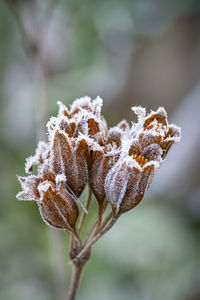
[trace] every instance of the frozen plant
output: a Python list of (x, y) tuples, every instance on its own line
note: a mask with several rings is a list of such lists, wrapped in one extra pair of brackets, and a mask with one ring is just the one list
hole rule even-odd
[[(131, 126), (124, 120), (109, 130), (107, 124), (101, 114), (102, 100), (98, 97), (93, 101), (88, 97), (75, 100), (70, 109), (58, 101), (59, 111), (57, 117), (52, 117), (47, 124), (48, 132), (48, 143), (39, 142), (35, 155), (28, 158), (24, 169), (29, 176), (19, 178), (23, 191), (16, 196), (20, 200), (35, 200), (38, 205), (42, 218), (48, 225), (65, 230), (71, 237), (70, 255), (73, 265), (74, 271), (68, 298), (70, 300), (75, 298), (81, 274), (86, 263), (90, 257), (92, 246), (114, 225), (121, 215), (133, 208), (143, 199), (144, 195), (152, 180), (156, 170), (163, 161), (173, 143), (179, 142), (181, 133), (180, 127), (168, 124), (166, 110), (161, 107), (147, 115), (145, 108), (138, 106), (132, 108), (139, 120)], [(83, 237), (82, 230), (85, 224), (85, 219), (90, 207), (92, 193), (95, 197), (98, 204), (97, 218), (89, 229), (87, 235)], [(78, 199), (86, 186), (88, 185), (88, 197), (84, 207)], [(37, 165), (37, 175), (32, 175), (33, 165)]]

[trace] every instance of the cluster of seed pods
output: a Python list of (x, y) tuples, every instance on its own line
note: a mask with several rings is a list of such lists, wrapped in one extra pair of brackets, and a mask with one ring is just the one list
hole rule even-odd
[[(76, 222), (79, 215), (79, 197), (88, 183), (98, 202), (100, 212), (107, 205), (111, 205), (113, 213), (116, 217), (135, 207), (142, 199), (153, 178), (155, 171), (163, 161), (172, 145), (180, 140), (181, 132), (180, 128), (172, 124), (168, 124), (165, 108), (160, 108), (147, 114), (145, 109), (139, 106), (132, 108), (139, 120), (130, 126), (125, 120), (109, 129), (105, 120), (101, 114), (102, 100), (98, 96), (95, 100), (85, 97), (74, 101), (70, 109), (58, 101), (59, 111), (57, 117), (52, 117), (47, 124), (48, 134), (48, 142), (39, 142), (35, 155), (28, 158), (24, 169), (29, 175), (25, 177), (18, 177), (23, 190), (16, 197), (21, 200), (36, 200), (41, 214), (44, 220), (53, 227), (66, 229), (72, 232), (76, 231)], [(35, 164), (37, 168), (37, 174), (32, 174)]]

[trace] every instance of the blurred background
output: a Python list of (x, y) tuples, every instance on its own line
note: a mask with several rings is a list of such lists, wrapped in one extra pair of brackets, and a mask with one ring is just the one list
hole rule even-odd
[(21, 190), (15, 174), (24, 175), (24, 159), (33, 154), (38, 140), (47, 138), (45, 125), (49, 117), (57, 114), (57, 101), (61, 101), (68, 106), (74, 99), (86, 95), (94, 98), (98, 95), (104, 99), (103, 112), (110, 126), (125, 118), (130, 122), (136, 120), (130, 108), (135, 105), (142, 105), (150, 110), (162, 106), (166, 107), (170, 121), (182, 127), (183, 135), (181, 142), (172, 147), (166, 161), (156, 175), (154, 181), (141, 205), (124, 215), (111, 231), (94, 247), (92, 257), (87, 266), (78, 295), (77, 300), (101, 299), (132, 300), (200, 300), (200, 125), (200, 0), (100, 0), (56, 0), (5, 0), (0, 2), (0, 169), (1, 173), (0, 190), (0, 300), (41, 300), (66, 299), (66, 282), (70, 279), (71, 266), (67, 257), (68, 247), (68, 239), (65, 234), (48, 228), (41, 218), (35, 202), (21, 202), (16, 200), (16, 193)]

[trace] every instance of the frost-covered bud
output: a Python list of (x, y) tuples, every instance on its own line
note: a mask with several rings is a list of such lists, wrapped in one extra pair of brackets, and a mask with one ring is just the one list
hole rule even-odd
[(168, 152), (173, 143), (180, 140), (181, 131), (180, 128), (174, 125), (168, 125), (167, 116), (166, 111), (162, 108), (158, 108), (157, 112), (152, 112), (146, 116), (146, 110), (141, 107), (134, 107), (133, 109), (138, 116), (138, 122), (133, 124), (128, 134), (122, 139), (121, 154), (119, 159), (109, 172), (105, 180), (105, 185), (106, 197), (110, 202), (116, 216), (121, 214), (135, 207), (142, 199), (146, 190), (151, 182), (156, 169), (158, 168)]
[[(75, 198), (66, 187), (66, 179), (64, 175), (57, 175), (56, 177), (46, 169), (43, 178), (41, 178), (32, 175), (27, 177), (19, 177), (19, 180), (23, 189), (23, 192), (18, 193), (17, 198), (20, 200), (34, 200), (37, 202), (41, 215), (45, 222), (54, 227), (59, 228), (67, 229), (73, 231), (75, 230), (75, 224), (78, 217), (79, 212), (77, 204)], [(48, 178), (50, 180), (45, 180), (44, 178)]]
[[(93, 138), (93, 140), (89, 142), (92, 143), (96, 142), (98, 143), (102, 141), (105, 137), (107, 133), (107, 124), (101, 114), (101, 109), (103, 102), (101, 98), (99, 97), (92, 101), (90, 97), (84, 97), (74, 101), (72, 105), (70, 110), (60, 102), (58, 102), (59, 108), (59, 113), (57, 118), (60, 122), (60, 129), (63, 129), (67, 134), (71, 134), (71, 137), (77, 138), (80, 135), (84, 135), (88, 138)], [(69, 127), (69, 123), (72, 128), (72, 131)]]
[(167, 119), (167, 113), (163, 107), (158, 108), (156, 112), (152, 111), (149, 115), (146, 116), (146, 112), (144, 108), (138, 107), (133, 107), (132, 110), (137, 114), (138, 118), (138, 123), (133, 124), (131, 131), (131, 135), (137, 140), (139, 144), (140, 150), (144, 151), (146, 147), (152, 144), (157, 144), (162, 150), (162, 159), (165, 158), (169, 150), (173, 144), (179, 142), (181, 137), (181, 130), (178, 126), (171, 124), (169, 126)]
[(42, 216), (45, 221), (50, 225), (54, 227), (61, 228), (66, 228), (70, 230), (75, 228), (75, 224), (79, 213), (78, 208), (73, 196), (65, 187), (64, 183), (60, 183), (58, 189), (53, 182), (45, 181), (40, 183), (38, 187), (40, 198), (37, 202)]
[[(146, 190), (151, 182), (152, 178), (154, 174), (154, 171), (157, 166), (154, 162), (149, 163), (144, 166), (143, 161), (141, 157), (136, 160), (129, 157), (123, 160), (119, 160), (116, 164), (110, 171), (107, 176), (105, 181), (105, 185), (106, 195), (112, 206), (114, 214), (118, 216), (135, 207), (142, 199)], [(138, 160), (141, 159), (141, 161)]]
[(101, 147), (100, 145), (105, 138), (107, 131), (107, 125), (101, 115), (101, 111), (102, 101), (98, 96), (96, 100), (91, 101), (90, 97), (85, 97), (76, 100), (72, 105), (70, 110), (60, 102), (58, 103), (59, 107), (59, 112), (57, 118), (51, 118), (48, 124), (49, 140), (51, 145), (50, 159), (51, 159), (53, 171), (57, 174), (65, 174), (66, 178), (66, 183), (76, 196), (79, 197), (83, 190), (88, 180), (88, 171), (90, 168), (92, 151), (98, 151)]
[(90, 177), (90, 185), (92, 190), (95, 195), (99, 205), (102, 205), (106, 197), (105, 189), (104, 187), (105, 179), (108, 173), (113, 166), (118, 160), (120, 155), (122, 141), (123, 135), (125, 135), (128, 129), (128, 125), (126, 121), (121, 121), (117, 126), (110, 129), (108, 133), (108, 137), (107, 138), (101, 147), (100, 151), (93, 151), (92, 156), (91, 162)]
[(58, 130), (54, 133), (53, 140), (53, 144), (52, 151), (50, 157), (53, 171), (57, 174), (65, 174), (66, 178), (66, 183), (69, 189), (78, 197), (79, 197), (83, 190), (88, 180), (88, 166), (90, 158), (90, 154), (88, 145), (85, 139), (80, 139), (75, 140), (67, 137), (65, 133)]

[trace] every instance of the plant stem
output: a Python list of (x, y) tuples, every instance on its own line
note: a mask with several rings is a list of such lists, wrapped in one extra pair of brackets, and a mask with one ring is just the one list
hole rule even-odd
[(103, 215), (108, 205), (108, 203), (106, 199), (100, 207), (99, 205), (99, 211), (98, 215), (99, 214), (97, 227), (95, 232), (95, 236), (100, 230), (102, 221)]
[(73, 264), (73, 273), (71, 283), (69, 290), (68, 297), (67, 299), (70, 300), (74, 300), (76, 296), (78, 288), (80, 281), (81, 275), (83, 271), (85, 264), (85, 262), (81, 264)]
[(97, 226), (98, 222), (99, 219), (97, 218), (94, 222), (90, 229), (89, 230), (85, 239), (84, 244), (85, 245), (86, 245), (91, 236), (92, 233), (96, 226)]
[[(80, 235), (85, 219), (86, 215), (86, 213), (84, 210), (81, 216), (78, 228), (78, 234)], [(87, 210), (88, 210), (91, 202), (92, 196), (92, 192), (90, 187), (88, 187), (88, 197), (86, 201), (85, 208)]]
[(97, 233), (103, 229), (111, 218), (112, 218), (113, 214), (112, 210), (107, 217), (106, 217), (101, 226), (99, 231)]

